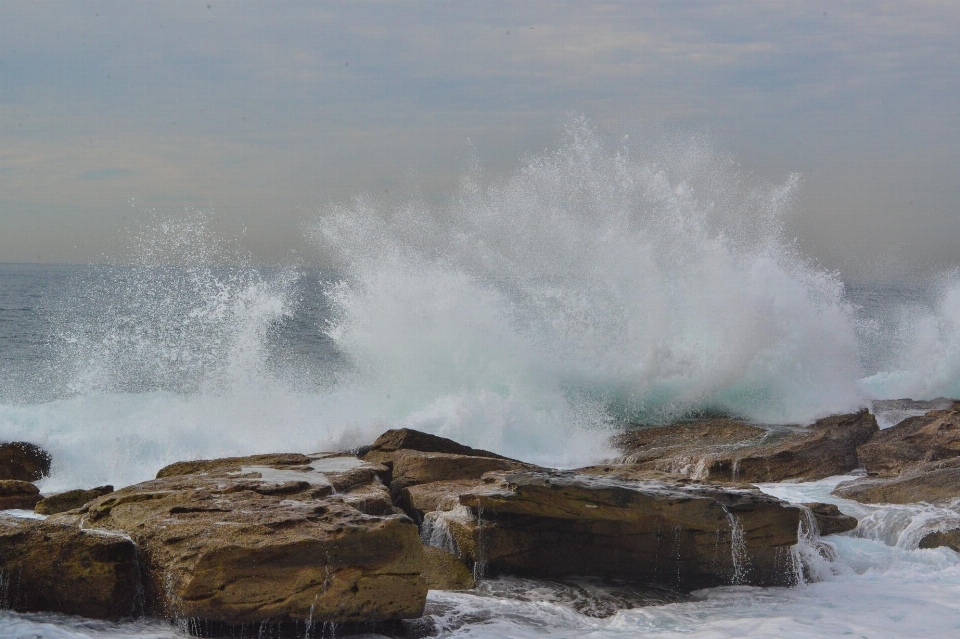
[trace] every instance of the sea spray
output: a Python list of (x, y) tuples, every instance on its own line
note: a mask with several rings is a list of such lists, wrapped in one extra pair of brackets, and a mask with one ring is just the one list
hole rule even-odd
[[(548, 466), (580, 466), (613, 454), (606, 446), (610, 430), (630, 421), (663, 422), (693, 414), (724, 413), (770, 422), (801, 422), (858, 405), (859, 356), (852, 312), (838, 278), (812, 266), (781, 231), (799, 183), (793, 176), (774, 186), (745, 174), (728, 158), (697, 137), (606, 143), (588, 122), (574, 120), (557, 150), (528, 158), (510, 175), (489, 178), (474, 166), (465, 171), (460, 190), (444, 204), (426, 204), (414, 198), (389, 204), (365, 197), (323, 210), (311, 228), (321, 253), (335, 268), (320, 275), (322, 298), (304, 302), (308, 277), (294, 269), (260, 269), (212, 231), (212, 216), (193, 212), (178, 220), (155, 216), (132, 236), (129, 265), (97, 268), (85, 275), (54, 318), (56, 362), (45, 374), (55, 399), (38, 404), (0, 403), (0, 438), (35, 441), (54, 454), (53, 475), (42, 485), (46, 491), (110, 483), (119, 486), (151, 478), (161, 466), (184, 459), (269, 452), (344, 449), (369, 442), (388, 427), (408, 426), (452, 437), (463, 443)], [(296, 357), (277, 345), (279, 333), (296, 322), (301, 342), (314, 344)]]
[[(575, 120), (558, 150), (530, 158), (504, 179), (486, 179), (476, 167), (465, 173), (459, 193), (440, 207), (416, 199), (390, 204), (367, 198), (323, 210), (313, 229), (324, 255), (333, 257), (343, 279), (326, 291), (334, 312), (327, 332), (372, 388), (395, 399), (396, 415), (428, 414), (407, 423), (519, 456), (545, 450), (556, 457), (555, 444), (580, 432), (626, 421), (663, 421), (687, 414), (713, 410), (771, 422), (801, 421), (858, 406), (859, 361), (854, 318), (837, 277), (812, 267), (783, 236), (782, 225), (798, 181), (769, 186), (745, 174), (701, 139), (664, 142), (638, 147), (627, 139), (609, 147), (586, 121)], [(471, 416), (480, 395), (496, 433), (477, 432)]]
[(918, 399), (931, 399), (939, 397), (960, 398), (960, 271), (955, 271), (940, 278), (934, 303), (930, 305), (915, 303), (895, 309), (892, 333), (882, 336), (894, 346), (885, 351), (886, 356), (881, 363), (882, 371), (863, 380), (863, 387), (872, 397), (889, 399), (907, 397)]

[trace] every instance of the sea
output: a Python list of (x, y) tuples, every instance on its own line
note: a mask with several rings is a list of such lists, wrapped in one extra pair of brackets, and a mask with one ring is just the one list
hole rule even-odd
[[(659, 424), (721, 414), (767, 424), (802, 424), (890, 399), (960, 398), (960, 272), (945, 270), (908, 283), (849, 281), (822, 267), (784, 230), (802, 182), (796, 175), (777, 185), (760, 180), (699, 137), (609, 143), (584, 122), (574, 122), (557, 149), (526, 157), (507, 175), (490, 176), (471, 164), (450, 198), (364, 196), (320, 209), (302, 231), (317, 253), (267, 267), (245, 254), (236, 238), (222, 237), (213, 212), (142, 213), (119, 252), (90, 265), (0, 264), (0, 441), (29, 440), (53, 454), (52, 474), (39, 483), (43, 492), (141, 482), (172, 461), (260, 453), (346, 450), (370, 442), (387, 428), (412, 427), (530, 462), (569, 469), (612, 457), (610, 436), (632, 424)], [(734, 637), (960, 637), (960, 555), (949, 549), (917, 549), (925, 533), (960, 527), (960, 507), (858, 505), (829, 495), (842, 476), (814, 482), (761, 485), (762, 490), (790, 502), (830, 501), (861, 520), (852, 533), (800, 543), (805, 575), (794, 588), (724, 587), (688, 593), (633, 591), (628, 586), (587, 580), (490, 579), (471, 592), (431, 592), (419, 631), (423, 636), (495, 638)], [(146, 619), (111, 622), (0, 610), (0, 637), (43, 639), (186, 637), (176, 623)], [(878, 411), (881, 427), (889, 427), (911, 411)]]

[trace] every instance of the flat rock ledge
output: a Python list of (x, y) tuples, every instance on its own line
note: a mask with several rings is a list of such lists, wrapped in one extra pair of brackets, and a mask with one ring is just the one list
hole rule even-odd
[(581, 472), (536, 470), (516, 472), (494, 470), (470, 485), (463, 481), (441, 482), (405, 488), (406, 501), (414, 508), (439, 506), (442, 510), (422, 512), (424, 541), (452, 552), (473, 569), (475, 576), (510, 574), (539, 577), (592, 576), (658, 584), (684, 591), (727, 584), (791, 585), (794, 578), (790, 548), (797, 543), (800, 510), (752, 489), (680, 484), (657, 480), (627, 481)]

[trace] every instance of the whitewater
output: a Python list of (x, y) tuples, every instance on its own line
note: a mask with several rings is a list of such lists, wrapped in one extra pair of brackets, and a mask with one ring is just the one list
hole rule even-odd
[[(541, 465), (575, 468), (613, 455), (608, 437), (630, 423), (664, 423), (703, 415), (729, 415), (762, 423), (801, 423), (863, 407), (878, 399), (960, 397), (960, 274), (940, 272), (921, 285), (847, 283), (803, 252), (785, 230), (803, 182), (798, 175), (772, 185), (750, 174), (700, 136), (631, 136), (608, 142), (585, 120), (574, 120), (557, 149), (522, 159), (513, 173), (488, 176), (476, 162), (466, 166), (456, 193), (440, 202), (415, 195), (387, 200), (366, 196), (322, 209), (305, 230), (324, 268), (256, 266), (231, 239), (215, 235), (212, 212), (146, 213), (131, 232), (124, 262), (97, 266), (0, 265), (0, 441), (33, 441), (53, 454), (53, 472), (39, 484), (44, 493), (110, 483), (118, 487), (152, 478), (163, 465), (187, 459), (286, 451), (346, 450), (369, 442), (388, 427), (408, 426)], [(726, 587), (632, 604), (604, 618), (595, 613), (617, 597), (602, 586), (499, 579), (468, 593), (431, 592), (427, 612), (431, 634), (444, 637), (939, 637), (960, 636), (960, 560), (954, 551), (916, 549), (924, 533), (958, 526), (957, 508), (868, 507), (829, 496), (839, 477), (817, 482), (761, 486), (765, 491), (792, 502), (825, 501), (862, 519), (856, 531), (806, 546), (807, 583), (791, 588)], [(118, 624), (0, 611), (0, 637), (183, 637), (170, 625), (142, 620)]]

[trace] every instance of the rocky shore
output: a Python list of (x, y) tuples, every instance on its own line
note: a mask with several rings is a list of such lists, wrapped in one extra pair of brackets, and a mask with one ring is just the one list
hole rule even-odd
[[(289, 453), (182, 462), (160, 469), (153, 480), (115, 490), (110, 485), (44, 496), (34, 483), (50, 472), (50, 455), (22, 441), (0, 445), (0, 510), (36, 510), (34, 519), (0, 512), (0, 606), (20, 611), (50, 611), (108, 620), (145, 616), (171, 619), (195, 635), (253, 634), (266, 627), (282, 635), (305, 636), (320, 624), (334, 624), (338, 630), (376, 630), (403, 635), (423, 613), (428, 589), (471, 589), (481, 580), (502, 575), (549, 579), (595, 578), (683, 592), (720, 585), (789, 586), (804, 574), (797, 548), (801, 536), (839, 534), (856, 528), (857, 520), (830, 504), (789, 504), (759, 491), (751, 482), (808, 481), (866, 469), (862, 478), (838, 485), (835, 495), (865, 503), (927, 503), (952, 506), (960, 496), (960, 401), (909, 418), (882, 432), (870, 411), (830, 417), (806, 427), (768, 427), (727, 419), (702, 420), (668, 426), (633, 427), (614, 438), (621, 457), (600, 465), (571, 470), (547, 469), (415, 430), (389, 430), (371, 444), (351, 452)], [(960, 530), (929, 534), (920, 546), (960, 548)]]

